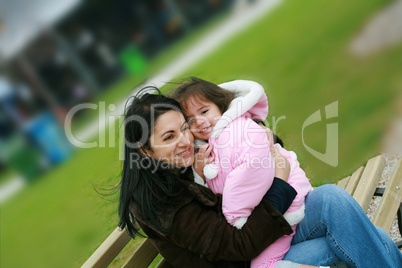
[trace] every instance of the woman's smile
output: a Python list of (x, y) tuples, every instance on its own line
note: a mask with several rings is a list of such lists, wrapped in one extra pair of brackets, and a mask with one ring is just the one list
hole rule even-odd
[(188, 148), (188, 149), (176, 155), (179, 157), (184, 157), (182, 158), (187, 157), (191, 154), (191, 147)]

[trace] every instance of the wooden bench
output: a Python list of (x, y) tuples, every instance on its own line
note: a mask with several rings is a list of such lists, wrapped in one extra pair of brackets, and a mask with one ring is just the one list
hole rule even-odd
[[(374, 224), (381, 227), (389, 233), (396, 214), (398, 217), (399, 232), (401, 232), (402, 222), (401, 208), (402, 194), (402, 159), (400, 159), (395, 167), (392, 175), (386, 189), (377, 187), (382, 172), (385, 166), (385, 161), (384, 156), (380, 155), (373, 158), (368, 161), (366, 167), (361, 167), (350, 176), (339, 181), (337, 185), (343, 188), (353, 196), (366, 212), (367, 211), (373, 196), (382, 196), (380, 202), (379, 206), (373, 219)], [(121, 231), (117, 227), (83, 265), (84, 268), (91, 267), (107, 267), (126, 245), (131, 239), (125, 229)], [(126, 261), (123, 267), (133, 267), (140, 268), (147, 267), (154, 260), (158, 253), (149, 240), (144, 239), (142, 243)], [(162, 259), (156, 267), (163, 268), (173, 267)], [(397, 243), (400, 249), (402, 246), (402, 240)]]

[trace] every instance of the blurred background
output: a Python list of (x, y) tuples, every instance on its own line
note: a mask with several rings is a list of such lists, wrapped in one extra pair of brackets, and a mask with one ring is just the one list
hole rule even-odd
[[(358, 0), (346, 4), (334, 1), (268, 0), (135, 0), (59, 0), (0, 0), (0, 267), (80, 267), (117, 225), (117, 188), (122, 164), (119, 158), (119, 119), (126, 99), (136, 89), (148, 84), (156, 85), (167, 91), (188, 76), (197, 76), (217, 84), (236, 79), (254, 80), (265, 86), (270, 107), (267, 123), (284, 141), (287, 148), (294, 151), (314, 186), (335, 182), (349, 175), (373, 156), (391, 151), (400, 157), (401, 127), (396, 124), (402, 115), (402, 0)], [(66, 126), (78, 141), (95, 144), (86, 149), (76, 147), (66, 136)], [(308, 126), (303, 125), (307, 119), (319, 110), (322, 120)], [(331, 118), (325, 114), (325, 107), (336, 102), (336, 116)], [(326, 161), (311, 152), (330, 153), (333, 161)], [(71, 111), (82, 103), (96, 104), (93, 108)], [(135, 239), (126, 250), (132, 250), (139, 243)], [(118, 257), (111, 267), (121, 267)], [(326, 127), (331, 124), (337, 126), (336, 132)], [(337, 146), (327, 147), (327, 139)]]

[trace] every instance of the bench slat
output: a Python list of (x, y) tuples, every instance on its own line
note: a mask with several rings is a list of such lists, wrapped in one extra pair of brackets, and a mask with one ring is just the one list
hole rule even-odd
[[(367, 210), (385, 165), (385, 158), (381, 155), (369, 160), (365, 168), (363, 166), (358, 169), (350, 176), (345, 178), (336, 184), (343, 188), (355, 198), (365, 211)], [(400, 159), (395, 167), (392, 175), (373, 220), (373, 223), (389, 231), (402, 201), (402, 159)], [(131, 239), (126, 230), (121, 231), (117, 227), (113, 232), (92, 255), (84, 264), (82, 267), (107, 267), (126, 245)], [(159, 253), (148, 239), (144, 240), (126, 262), (123, 267), (127, 267), (144, 268), (148, 267)], [(159, 268), (173, 268), (163, 257), (156, 267)], [(402, 241), (398, 243), (402, 245)]]
[(346, 189), (346, 188), (351, 177), (350, 175), (349, 177), (347, 177), (339, 181), (338, 180), (337, 186), (342, 187), (340, 188)]
[(167, 262), (163, 257), (156, 267), (157, 268), (173, 268), (173, 266)]
[(146, 268), (154, 259), (159, 253), (152, 244), (149, 239), (144, 239), (144, 240), (141, 244), (137, 249), (126, 262), (123, 266), (124, 267)]
[(87, 268), (98, 267), (100, 268), (107, 267), (120, 252), (124, 248), (131, 238), (125, 228), (122, 232), (118, 226), (109, 236), (98, 248), (91, 256), (82, 266), (82, 268)]
[(400, 159), (394, 169), (394, 171), (384, 193), (379, 206), (373, 220), (374, 225), (382, 227), (385, 231), (389, 232), (390, 230), (396, 214), (402, 200), (402, 159)]
[(360, 180), (354, 193), (353, 196), (358, 203), (360, 204), (364, 211), (367, 211), (371, 200), (374, 193), (382, 172), (385, 166), (385, 161), (384, 156), (380, 155), (370, 159), (367, 164), (364, 170)]
[(358, 183), (360, 179), (363, 172), (364, 168), (362, 165), (360, 168), (353, 173), (350, 179), (346, 188), (345, 189), (347, 192), (353, 196), (354, 193), (356, 189)]

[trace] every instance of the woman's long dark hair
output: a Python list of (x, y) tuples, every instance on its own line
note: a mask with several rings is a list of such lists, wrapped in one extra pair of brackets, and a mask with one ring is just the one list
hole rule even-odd
[(145, 218), (146, 222), (163, 232), (166, 232), (157, 217), (163, 214), (165, 206), (174, 205), (175, 197), (180, 195), (184, 188), (180, 182), (181, 180), (165, 165), (167, 164), (147, 156), (146, 151), (152, 151), (149, 139), (153, 132), (154, 124), (161, 115), (171, 110), (175, 110), (181, 113), (180, 106), (178, 102), (170, 98), (163, 96), (157, 88), (152, 88), (158, 92), (157, 94), (143, 93), (146, 88), (136, 95), (126, 111), (124, 124), (125, 142), (124, 151), (125, 159), (123, 164), (121, 185), (119, 205), (118, 209), (120, 218), (119, 227), (123, 230), (126, 226), (129, 233), (133, 238), (138, 233), (139, 228), (135, 223), (135, 217), (130, 209), (130, 205), (134, 202), (139, 205)]

